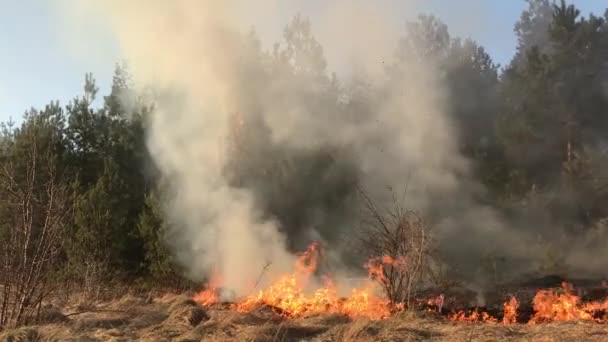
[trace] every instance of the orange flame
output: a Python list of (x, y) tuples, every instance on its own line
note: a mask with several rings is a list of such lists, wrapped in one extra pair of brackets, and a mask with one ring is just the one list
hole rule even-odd
[[(481, 312), (477, 310), (475, 310), (467, 314), (463, 311), (457, 312), (448, 316), (449, 320), (460, 322), (472, 322), (493, 323), (497, 323), (498, 319), (492, 316), (488, 313), (484, 311)], [(511, 299), (503, 304), (503, 319), (502, 321), (504, 325), (516, 324), (517, 311), (519, 304), (515, 297), (511, 297)]]
[(533, 300), (533, 306), (535, 313), (529, 324), (533, 324), (557, 321), (596, 320), (594, 321), (601, 321), (596, 316), (599, 312), (608, 310), (608, 299), (603, 302), (594, 302), (583, 304), (579, 296), (572, 293), (573, 289), (571, 285), (564, 282), (562, 286), (564, 293), (558, 293), (552, 290), (538, 290)]
[(519, 303), (516, 298), (512, 296), (509, 301), (505, 302), (503, 305), (503, 324), (506, 325), (515, 324), (517, 319), (517, 311), (519, 307)]
[(213, 272), (211, 278), (207, 284), (206, 289), (198, 293), (194, 296), (193, 300), (201, 304), (202, 305), (206, 306), (218, 303), (220, 299), (218, 295), (218, 291), (221, 286), (222, 282), (222, 278), (215, 272)]
[[(324, 286), (316, 290), (311, 294), (307, 294), (304, 289), (310, 278), (317, 268), (319, 253), (318, 244), (314, 243), (308, 247), (306, 252), (300, 255), (296, 261), (294, 273), (282, 277), (266, 289), (260, 291), (255, 295), (246, 298), (236, 305), (237, 310), (243, 312), (250, 311), (260, 305), (267, 305), (280, 310), (282, 314), (292, 317), (296, 317), (319, 313), (334, 313), (347, 315), (353, 317), (366, 317), (372, 319), (381, 319), (390, 316), (390, 302), (372, 294), (375, 289), (372, 283), (363, 288), (352, 290), (350, 296), (346, 298), (340, 298), (333, 282), (328, 276), (324, 276)], [(382, 274), (380, 269), (377, 274)]]
[[(364, 317), (374, 320), (378, 320), (390, 316), (392, 312), (404, 309), (402, 304), (392, 305), (389, 300), (375, 294), (378, 289), (375, 282), (369, 281), (363, 287), (352, 289), (350, 295), (345, 298), (339, 297), (337, 288), (329, 276), (323, 276), (323, 286), (311, 292), (305, 290), (311, 278), (317, 269), (320, 252), (318, 243), (313, 243), (297, 259), (294, 266), (294, 273), (281, 276), (268, 287), (242, 299), (233, 306), (236, 310), (242, 312), (248, 312), (262, 305), (269, 306), (282, 315), (290, 317), (299, 317), (321, 313), (330, 313), (341, 314), (353, 317)], [(368, 269), (371, 278), (382, 277), (384, 273), (381, 265), (385, 264), (398, 265), (405, 261), (399, 258), (382, 257), (378, 259), (365, 265), (375, 265)], [(207, 289), (196, 295), (194, 299), (203, 305), (209, 305), (217, 301), (216, 291), (218, 282), (208, 284)]]
[(467, 315), (464, 311), (460, 311), (450, 315), (448, 317), (450, 320), (460, 322), (474, 322), (493, 323), (497, 323), (498, 321), (497, 319), (491, 316), (491, 315), (484, 311), (481, 312), (477, 310), (474, 310)]
[[(301, 317), (321, 313), (343, 314), (352, 317), (364, 317), (374, 320), (387, 319), (392, 313), (406, 309), (402, 303), (392, 303), (382, 296), (377, 295), (378, 283), (386, 280), (386, 266), (396, 267), (407, 267), (405, 258), (385, 256), (370, 259), (364, 266), (368, 271), (369, 280), (364, 286), (352, 289), (346, 298), (338, 296), (337, 287), (329, 276), (321, 276), (324, 285), (313, 291), (306, 291), (307, 286), (317, 269), (320, 253), (319, 244), (313, 243), (296, 260), (293, 273), (284, 275), (279, 278), (268, 287), (242, 299), (232, 306), (240, 312), (248, 312), (260, 306), (268, 306), (280, 314), (289, 317)], [(602, 321), (608, 318), (608, 298), (602, 302), (583, 303), (580, 297), (573, 293), (573, 286), (562, 282), (563, 291), (559, 292), (552, 290), (538, 290), (532, 301), (534, 314), (528, 323), (534, 324), (558, 321), (573, 321), (577, 320)], [(222, 283), (221, 277), (215, 272), (205, 289), (194, 296), (195, 301), (206, 306), (219, 302), (218, 291)], [(499, 323), (498, 319), (483, 311), (476, 310), (469, 312), (461, 311), (448, 315), (449, 320), (461, 322)], [(519, 303), (515, 297), (511, 297), (503, 306), (502, 324), (508, 325), (516, 323)], [(444, 295), (427, 300), (427, 305), (435, 307), (440, 314), (444, 303)]]
[(427, 310), (432, 312), (435, 311), (435, 309), (437, 313), (441, 313), (443, 308), (445, 298), (444, 294), (440, 294), (439, 296), (428, 299), (426, 303), (428, 306)]
[[(546, 323), (560, 321), (589, 321), (604, 322), (608, 317), (608, 298), (603, 301), (596, 301), (588, 303), (583, 303), (580, 297), (574, 294), (572, 285), (564, 282), (562, 285), (562, 293), (552, 290), (538, 290), (532, 301), (534, 313), (528, 324), (533, 324)], [(467, 315), (464, 311), (460, 311), (449, 316), (449, 320), (465, 322), (494, 322), (497, 320), (484, 312), (480, 313), (475, 311)], [(520, 304), (514, 296), (511, 299), (503, 304), (503, 325), (516, 324), (517, 312)]]
[(295, 263), (295, 273), (301, 286), (305, 286), (308, 281), (317, 269), (319, 256), (320, 256), (319, 246), (317, 242), (313, 242), (307, 247), (306, 251), (300, 254)]
[(386, 255), (384, 256), (371, 258), (364, 266), (368, 271), (368, 275), (370, 279), (375, 280), (382, 282), (386, 281), (385, 270), (385, 266), (389, 265), (395, 268), (404, 269), (407, 265), (405, 256), (400, 256), (396, 258)]

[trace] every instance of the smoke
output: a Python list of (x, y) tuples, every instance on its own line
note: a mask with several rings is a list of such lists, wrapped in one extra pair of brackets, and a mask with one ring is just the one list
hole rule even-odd
[[(450, 118), (449, 93), (435, 60), (409, 51), (395, 59), (395, 50), (401, 30), (384, 10), (367, 2), (337, 1), (330, 5), (318, 4), (315, 33), (307, 20), (297, 15), (287, 26), (283, 43), (267, 53), (250, 33), (245, 13), (280, 13), (279, 4), (272, 1), (251, 5), (247, 1), (103, 1), (75, 5), (81, 13), (102, 17), (119, 42), (123, 56), (129, 61), (137, 84), (153, 87), (156, 97), (148, 133), (149, 149), (164, 177), (170, 181), (172, 191), (167, 200), (168, 218), (175, 230), (174, 251), (194, 279), (213, 273), (220, 273), (226, 286), (242, 295), (270, 262), (269, 274), (289, 271), (295, 259), (293, 252), (316, 238), (328, 244), (338, 263), (349, 263), (348, 241), (358, 222), (355, 192), (358, 187), (365, 189), (379, 205), (391, 205), (395, 194), (407, 187), (406, 206), (429, 214), (441, 245), (441, 252), (462, 275), (476, 275), (481, 259), (497, 252), (525, 264), (540, 257), (539, 252), (531, 249), (536, 237), (533, 232), (512, 228), (497, 210), (481, 203), (485, 189), (473, 179), (470, 162), (459, 153), (458, 135)], [(330, 74), (325, 56), (330, 56), (333, 68), (350, 77), (347, 83)], [(410, 48), (424, 49), (423, 42), (412, 42)]]
[[(423, 60), (413, 55), (402, 61), (398, 72), (387, 76), (384, 71), (390, 61), (399, 33), (380, 10), (362, 3), (338, 2), (320, 9), (321, 33), (327, 52), (313, 39), (311, 29), (306, 20), (296, 17), (286, 32), (287, 42), (270, 54), (264, 53), (240, 23), (238, 2), (192, 1), (103, 1), (90, 8), (105, 19), (118, 40), (124, 57), (129, 60), (137, 83), (153, 86), (157, 95), (149, 132), (149, 148), (164, 176), (170, 181), (173, 191), (168, 201), (169, 217), (176, 229), (175, 252), (195, 278), (214, 272), (221, 274), (226, 285), (241, 294), (269, 261), (272, 273), (286, 271), (294, 260), (292, 251), (316, 237), (337, 245), (356, 227), (356, 214), (352, 198), (354, 183), (367, 190), (380, 203), (391, 203), (391, 193), (385, 190), (387, 185), (400, 187), (408, 184), (408, 206), (423, 210), (437, 209), (440, 198), (457, 199), (459, 204), (442, 205), (461, 216), (444, 218), (440, 223), (444, 236), (460, 236), (467, 223), (476, 222), (472, 229), (491, 238), (504, 229), (489, 209), (480, 210), (473, 201), (466, 179), (470, 176), (468, 162), (458, 154), (457, 138), (447, 114), (446, 92), (431, 60)], [(253, 136), (245, 145), (250, 148), (237, 159), (236, 176), (227, 178), (226, 169), (234, 155), (227, 154), (230, 116), (237, 112)], [(352, 78), (362, 80), (346, 97), (343, 88), (328, 76), (324, 53), (344, 61), (340, 67), (352, 71)], [(284, 174), (265, 175), (265, 171), (286, 162)], [(460, 254), (463, 244), (479, 245), (473, 238), (453, 244)], [(376, 13), (374, 21), (359, 25), (370, 13)], [(274, 12), (270, 1), (268, 11)]]

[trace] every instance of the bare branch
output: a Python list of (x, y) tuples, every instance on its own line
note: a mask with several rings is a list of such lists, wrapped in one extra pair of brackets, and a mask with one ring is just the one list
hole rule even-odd
[(427, 231), (426, 224), (418, 212), (406, 209), (393, 193), (390, 210), (383, 214), (371, 198), (364, 192), (359, 190), (366, 214), (363, 220), (364, 225), (360, 241), (362, 247), (371, 258), (367, 266), (370, 272), (383, 288), (386, 296), (395, 304), (401, 303), (409, 308), (419, 285), (428, 275), (426, 271), (432, 258), (430, 245), (431, 240)]

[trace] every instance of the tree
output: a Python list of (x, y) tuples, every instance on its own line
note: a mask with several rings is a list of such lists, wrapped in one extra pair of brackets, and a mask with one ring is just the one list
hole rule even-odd
[(71, 222), (72, 208), (72, 193), (69, 180), (64, 171), (61, 158), (61, 143), (62, 113), (57, 106), (50, 105), (44, 112), (29, 111), (19, 129), (4, 131), (5, 148), (0, 159), (0, 256), (1, 263), (0, 282), (0, 328), (27, 324), (37, 317), (42, 302), (56, 287), (50, 283), (52, 275), (60, 270), (55, 264), (60, 258), (68, 227)]
[(169, 244), (170, 238), (168, 224), (164, 217), (158, 192), (151, 192), (146, 197), (145, 206), (140, 215), (139, 222), (137, 227), (144, 244), (146, 269), (150, 276), (157, 281), (161, 281), (176, 286), (182, 285), (181, 271), (174, 260)]
[(448, 55), (451, 41), (447, 25), (437, 18), (431, 15), (420, 15), (416, 21), (407, 23), (405, 36), (400, 39), (396, 53), (397, 65), (401, 62), (407, 62), (412, 60), (430, 60), (439, 62), (439, 65), (445, 64), (445, 59)]
[[(253, 89), (248, 87), (237, 93), (238, 110), (229, 118), (228, 156), (224, 171), (231, 186), (245, 188), (252, 192), (264, 218), (276, 220), (287, 236), (290, 249), (300, 250), (310, 242), (312, 228), (328, 241), (341, 240), (341, 227), (345, 227), (344, 218), (349, 216), (344, 213), (354, 210), (351, 206), (358, 174), (354, 164), (351, 151), (346, 148), (323, 143), (318, 146), (310, 146), (310, 136), (333, 134), (328, 129), (335, 126), (333, 120), (345, 111), (339, 101), (340, 90), (333, 77), (328, 74), (322, 48), (312, 34), (309, 21), (297, 15), (286, 27), (282, 44), (276, 44), (271, 54), (259, 53), (257, 44), (253, 43), (252, 55), (256, 56), (246, 71), (262, 84), (270, 85)], [(294, 126), (284, 130), (298, 133), (288, 137), (272, 136), (273, 129), (283, 124)], [(322, 121), (327, 125), (317, 125)]]
[[(500, 84), (498, 76), (499, 67), (484, 49), (471, 39), (462, 40), (450, 36), (447, 25), (434, 16), (422, 15), (415, 21), (408, 23), (405, 34), (401, 39), (396, 52), (396, 62), (389, 67), (388, 74), (396, 79), (403, 78), (404, 74), (416, 72), (416, 68), (411, 67), (420, 61), (423, 65), (430, 62), (441, 84), (446, 85), (448, 114), (457, 131), (460, 145), (460, 151), (473, 162), (475, 175), (496, 194), (500, 192), (505, 179), (503, 152), (494, 129), (502, 105), (499, 96)], [(412, 79), (420, 79), (419, 77), (408, 76)]]
[(605, 163), (599, 152), (602, 145), (599, 130), (606, 131), (606, 116), (602, 109), (607, 105), (601, 80), (608, 70), (602, 59), (608, 56), (606, 46), (606, 19), (599, 17), (580, 18), (580, 12), (573, 6), (562, 1), (552, 7), (552, 16), (546, 32), (547, 40), (544, 50), (537, 46), (528, 48), (520, 42), (518, 58), (526, 63), (511, 64), (503, 76), (503, 86), (501, 96), (505, 99), (499, 131), (513, 174), (518, 176), (510, 181), (511, 185), (520, 184), (513, 194), (515, 198), (524, 198), (532, 191), (542, 195), (551, 215), (551, 220), (572, 228), (590, 224), (600, 216), (591, 217), (589, 212), (597, 211), (599, 196), (595, 193), (601, 176), (597, 166)]
[(517, 68), (525, 65), (527, 59), (526, 54), (535, 47), (542, 54), (550, 54), (552, 50), (549, 35), (549, 29), (553, 19), (553, 11), (554, 9), (550, 0), (525, 0), (528, 4), (528, 8), (522, 12), (519, 20), (515, 25), (514, 30), (518, 40), (518, 44), (516, 48), (516, 53), (511, 62), (511, 67)]
[(299, 14), (296, 14), (284, 30), (284, 36), (285, 46), (281, 50), (279, 44), (275, 44), (274, 51), (274, 58), (278, 61), (285, 65), (289, 65), (295, 73), (321, 78), (326, 77), (325, 73), (327, 64), (324, 55), (323, 50), (321, 46), (312, 35), (310, 21)]
[(104, 98), (104, 107), (96, 111), (90, 107), (96, 93), (96, 89), (93, 77), (87, 76), (85, 84), (85, 96), (74, 100), (68, 107), (68, 117), (67, 136), (70, 148), (69, 161), (79, 185), (79, 199), (76, 208), (75, 234), (77, 238), (71, 250), (71, 263), (79, 270), (95, 267), (113, 267), (125, 275), (133, 275), (141, 271), (144, 257), (143, 243), (138, 235), (137, 224), (151, 180), (146, 174), (146, 166), (150, 164), (145, 144), (144, 135), (143, 119), (147, 109), (137, 101), (131, 88), (128, 73), (123, 65), (118, 65), (115, 72), (111, 94)]
[(119, 270), (123, 270), (120, 250), (127, 248), (124, 233), (121, 229), (124, 224), (124, 212), (117, 211), (121, 202), (121, 186), (113, 164), (110, 162), (105, 165), (103, 174), (92, 187), (78, 196), (75, 205), (75, 216), (73, 240), (68, 251), (72, 265), (76, 272), (84, 277), (85, 281), (97, 282), (111, 280), (105, 277), (117, 274)]

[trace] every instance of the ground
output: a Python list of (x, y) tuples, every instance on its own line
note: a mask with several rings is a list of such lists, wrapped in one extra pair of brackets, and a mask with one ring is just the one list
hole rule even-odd
[(402, 313), (383, 321), (372, 321), (361, 319), (352, 320), (346, 317), (333, 315), (319, 315), (305, 318), (287, 319), (278, 317), (265, 307), (250, 313), (239, 313), (222, 307), (204, 308), (193, 302), (188, 294), (149, 295), (126, 295), (110, 300), (90, 302), (86, 305), (73, 303), (49, 304), (43, 309), (40, 322), (35, 325), (5, 331), (0, 336), (2, 341), (244, 341), (608, 341), (608, 324), (588, 323), (555, 323), (531, 326), (523, 324), (504, 326), (500, 324), (488, 324), (454, 323), (430, 313)]

